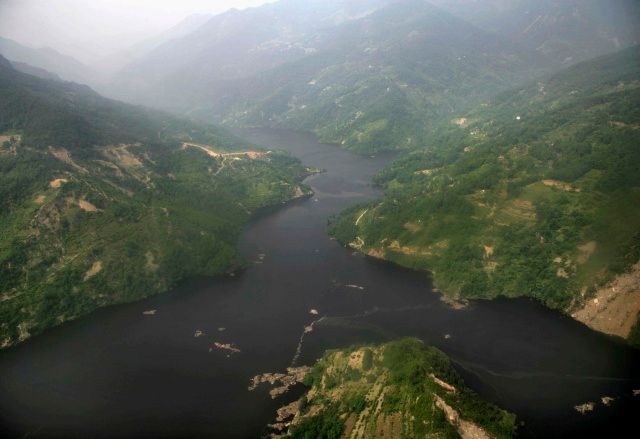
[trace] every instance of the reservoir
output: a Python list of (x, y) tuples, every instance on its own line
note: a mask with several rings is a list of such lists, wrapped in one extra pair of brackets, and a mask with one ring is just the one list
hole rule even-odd
[[(379, 197), (379, 191), (369, 185), (372, 178), (392, 157), (361, 158), (335, 146), (319, 144), (312, 135), (276, 130), (252, 129), (239, 132), (244, 138), (262, 147), (288, 150), (305, 164), (326, 170), (305, 180), (316, 194), (259, 216), (244, 230), (239, 246), (249, 265), (246, 270), (226, 278), (190, 280), (172, 291), (140, 302), (103, 309), (0, 354), (0, 436), (5, 437), (110, 438), (114, 437), (183, 438), (197, 437), (254, 438), (265, 434), (265, 426), (274, 420), (276, 409), (299, 395), (299, 389), (273, 401), (264, 387), (248, 392), (251, 377), (266, 372), (280, 372), (290, 365), (311, 365), (326, 349), (414, 336), (447, 352), (469, 386), (483, 397), (515, 413), (524, 424), (520, 432), (526, 437), (611, 435), (633, 425), (640, 410), (640, 396), (633, 397), (633, 390), (640, 389), (640, 352), (611, 337), (598, 334), (571, 319), (527, 299), (471, 302), (468, 308), (458, 311), (443, 303), (433, 290), (428, 274), (406, 270), (344, 249), (327, 235), (327, 219), (347, 207)], [(581, 415), (573, 407), (590, 401), (598, 403), (594, 412)], [(214, 348), (214, 343), (231, 344), (241, 352)], [(608, 407), (600, 402), (604, 396), (616, 398)], [(315, 321), (311, 333), (303, 330)]]

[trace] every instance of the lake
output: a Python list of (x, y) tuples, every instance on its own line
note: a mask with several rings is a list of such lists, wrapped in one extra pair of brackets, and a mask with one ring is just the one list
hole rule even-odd
[[(264, 147), (286, 149), (307, 165), (327, 170), (306, 180), (316, 195), (261, 215), (247, 227), (238, 246), (249, 263), (247, 270), (224, 278), (191, 280), (170, 292), (140, 302), (103, 309), (0, 354), (0, 420), (2, 437), (139, 437), (172, 438), (197, 437), (244, 438), (259, 437), (275, 416), (275, 409), (300, 395), (300, 389), (273, 401), (264, 387), (248, 392), (250, 377), (266, 372), (279, 372), (291, 365), (310, 365), (327, 349), (414, 335), (446, 352), (469, 385), (483, 397), (517, 414), (524, 423), (521, 435), (538, 437), (610, 434), (633, 424), (640, 409), (640, 397), (632, 397), (632, 390), (640, 388), (640, 352), (611, 337), (598, 334), (567, 317), (526, 299), (472, 302), (465, 310), (450, 309), (433, 290), (427, 273), (414, 272), (346, 250), (326, 234), (328, 218), (349, 206), (381, 196), (370, 184), (371, 177), (390, 160), (390, 155), (364, 159), (331, 145), (320, 145), (312, 135), (278, 130), (251, 129), (240, 132), (246, 139)], [(580, 416), (572, 407), (588, 401), (599, 402), (595, 412)], [(232, 344), (242, 351), (234, 354), (211, 347), (215, 342)], [(599, 403), (604, 395), (617, 398), (609, 407)], [(312, 332), (303, 335), (304, 327), (318, 320)], [(143, 315), (146, 310), (157, 310), (156, 315)]]

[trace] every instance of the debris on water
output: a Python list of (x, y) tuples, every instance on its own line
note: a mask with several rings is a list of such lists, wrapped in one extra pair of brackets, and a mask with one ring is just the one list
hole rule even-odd
[(355, 289), (364, 290), (365, 288), (361, 286), (354, 284), (348, 284), (344, 287)]
[(156, 315), (157, 311), (156, 309), (152, 309), (152, 310), (143, 311), (143, 315), (147, 315), (151, 316)]
[(310, 372), (311, 368), (306, 366), (302, 366), (300, 367), (291, 367), (287, 368), (287, 373), (266, 373), (254, 376), (251, 380), (248, 390), (253, 392), (261, 383), (268, 383), (272, 386), (276, 386), (278, 382), (280, 385), (271, 389), (269, 393), (273, 399), (285, 393), (293, 386), (303, 381), (306, 375)]
[(445, 334), (444, 336), (444, 340), (445, 339), (447, 340), (451, 338), (451, 335), (449, 334)]
[(588, 402), (583, 404), (574, 407), (576, 411), (584, 415), (585, 414), (589, 412), (592, 412), (595, 408), (596, 404), (592, 402)]
[(308, 325), (310, 326), (305, 326), (304, 329), (304, 334), (309, 333), (313, 331), (313, 325)]
[(218, 332), (223, 332), (227, 329), (224, 327), (221, 327), (217, 328)]
[(214, 347), (221, 350), (225, 350), (230, 352), (233, 353), (240, 353), (241, 351), (240, 349), (233, 347), (233, 345), (229, 343), (226, 343), (214, 342)]
[(317, 315), (319, 314), (318, 310), (314, 309), (311, 309), (309, 312), (309, 314), (313, 315)]
[(613, 402), (615, 401), (615, 398), (607, 396), (605, 396), (601, 398), (602, 403), (606, 406), (608, 406)]
[(198, 338), (199, 337), (203, 336), (204, 334), (205, 333), (201, 330), (196, 330), (194, 334), (194, 337)]
[(640, 396), (640, 389), (636, 390), (631, 391), (633, 392), (633, 396)]
[(442, 295), (439, 300), (447, 306), (455, 310), (461, 310), (465, 309), (469, 307), (470, 303), (468, 300), (464, 299), (458, 299), (449, 297)]
[(294, 367), (298, 359), (301, 354), (304, 341), (307, 334), (313, 331), (315, 325), (323, 321), (326, 317), (322, 317), (316, 320), (315, 320), (309, 325), (304, 327), (303, 333), (301, 335), (293, 358), (291, 363), (291, 367)]

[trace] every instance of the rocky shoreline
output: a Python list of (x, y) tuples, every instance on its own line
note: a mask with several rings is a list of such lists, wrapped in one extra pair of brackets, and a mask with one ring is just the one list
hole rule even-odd
[(260, 385), (266, 383), (273, 387), (269, 392), (270, 396), (274, 399), (281, 395), (285, 394), (290, 388), (298, 384), (302, 383), (306, 375), (310, 372), (311, 368), (307, 366), (302, 366), (300, 367), (288, 367), (286, 373), (264, 373), (253, 377), (248, 388), (249, 391), (253, 391)]

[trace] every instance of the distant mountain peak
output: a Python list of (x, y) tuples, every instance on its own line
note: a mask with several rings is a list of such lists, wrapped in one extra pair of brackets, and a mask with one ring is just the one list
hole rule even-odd
[(10, 39), (0, 37), (0, 52), (4, 57), (13, 62), (23, 63), (52, 73), (60, 77), (65, 80), (83, 83), (90, 83), (95, 79), (95, 75), (90, 68), (74, 58), (68, 55), (63, 54), (50, 47), (32, 48)]

